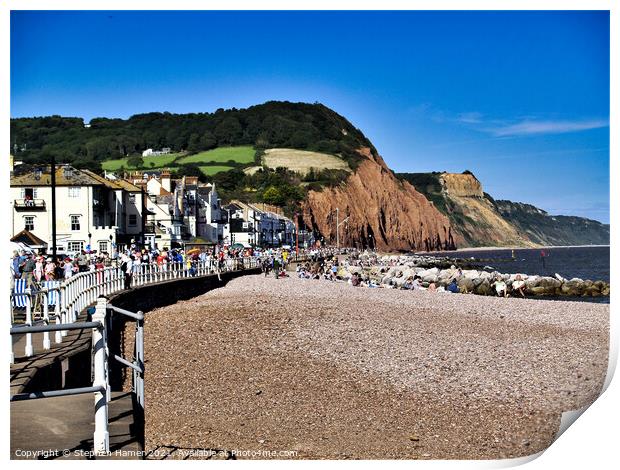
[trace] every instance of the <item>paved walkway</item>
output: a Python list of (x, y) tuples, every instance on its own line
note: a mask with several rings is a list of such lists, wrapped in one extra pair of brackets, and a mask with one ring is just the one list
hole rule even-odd
[[(10, 388), (11, 395), (23, 392), (24, 388), (39, 370), (49, 366), (55, 362), (59, 362), (82, 351), (91, 347), (91, 338), (92, 334), (90, 330), (75, 330), (67, 332), (61, 343), (55, 343), (55, 332), (50, 332), (51, 349), (47, 351), (43, 349), (43, 334), (33, 334), (34, 357), (25, 357), (26, 335), (12, 335), (12, 345), (15, 358), (15, 363), (10, 366)], [(78, 321), (84, 321), (87, 315), (83, 314), (78, 317)]]
[[(10, 410), (11, 422), (11, 459), (92, 459), (94, 424), (94, 393), (74, 396), (50, 398), (12, 402)], [(109, 408), (110, 456), (96, 458), (113, 459), (132, 459), (141, 458), (142, 446), (142, 426), (134, 421), (131, 393), (125, 392), (113, 392)]]

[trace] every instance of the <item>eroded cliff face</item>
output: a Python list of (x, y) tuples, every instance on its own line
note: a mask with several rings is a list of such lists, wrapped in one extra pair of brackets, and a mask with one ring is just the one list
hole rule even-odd
[(476, 197), (481, 198), (484, 196), (481, 183), (479, 181), (473, 174), (469, 173), (455, 174), (457, 173), (442, 173), (440, 176), (440, 181), (444, 190), (448, 196), (455, 197)]
[(320, 232), (324, 238), (332, 244), (336, 244), (336, 209), (339, 208), (339, 218), (341, 222), (348, 219), (340, 228), (340, 246), (372, 247), (381, 250), (427, 250), (446, 249), (463, 242), (462, 238), (454, 235), (448, 218), (442, 214), (421, 194), (408, 182), (398, 180), (389, 169), (381, 157), (372, 155), (368, 148), (358, 150), (365, 158), (354, 173), (339, 187), (325, 188), (321, 191), (310, 191), (304, 205), (304, 222), (313, 229)]
[(442, 173), (439, 178), (442, 185), (442, 191), (446, 201), (446, 210), (453, 223), (454, 231), (460, 235), (465, 240), (467, 245), (474, 246), (533, 246), (532, 242), (525, 233), (502, 216), (494, 205), (484, 194), (482, 186), (478, 179), (471, 173)]

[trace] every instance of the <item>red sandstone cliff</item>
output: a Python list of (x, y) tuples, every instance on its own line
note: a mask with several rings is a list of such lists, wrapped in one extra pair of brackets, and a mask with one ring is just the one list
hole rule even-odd
[(365, 158), (354, 173), (349, 176), (345, 183), (337, 187), (325, 188), (321, 191), (310, 191), (304, 205), (304, 221), (309, 227), (320, 232), (327, 242), (336, 244), (336, 208), (339, 208), (340, 221), (350, 217), (340, 228), (340, 246), (372, 247), (381, 250), (422, 250), (443, 249), (455, 243), (458, 245), (463, 239), (457, 235), (453, 240), (449, 219), (442, 214), (421, 194), (408, 182), (397, 180), (380, 156), (373, 156), (368, 148), (358, 150)]

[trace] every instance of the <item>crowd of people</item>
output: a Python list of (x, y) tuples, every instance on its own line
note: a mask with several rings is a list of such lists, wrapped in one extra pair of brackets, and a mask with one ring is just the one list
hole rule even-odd
[[(286, 269), (295, 252), (289, 249), (277, 248), (259, 249), (217, 245), (202, 248), (182, 249), (156, 249), (131, 245), (125, 249), (112, 253), (81, 250), (71, 255), (60, 255), (55, 258), (23, 250), (14, 251), (10, 265), (12, 280), (25, 279), (27, 289), (43, 281), (66, 280), (81, 272), (92, 272), (111, 267), (119, 269), (124, 275), (125, 289), (131, 288), (133, 278), (145, 265), (163, 272), (173, 269), (186, 269), (191, 277), (197, 275), (199, 263), (215, 264), (221, 271), (227, 262), (229, 267), (235, 267), (234, 261), (246, 258), (256, 258), (266, 274), (273, 274), (277, 277), (286, 277)], [(299, 254), (314, 260), (320, 259), (335, 250), (302, 249)]]
[(194, 249), (186, 251), (182, 249), (160, 249), (141, 248), (134, 245), (113, 254), (105, 252), (92, 252), (83, 250), (71, 255), (63, 255), (54, 257), (23, 250), (14, 250), (10, 265), (12, 280), (24, 279), (28, 288), (43, 281), (66, 280), (81, 272), (91, 272), (112, 267), (120, 269), (125, 277), (125, 287), (130, 289), (133, 275), (141, 270), (142, 265), (152, 266), (159, 271), (167, 271), (173, 267), (187, 269), (191, 276), (195, 276), (198, 271), (198, 262), (214, 262), (221, 269), (226, 261), (255, 256), (254, 249), (234, 249), (224, 246), (209, 247), (209, 249)]

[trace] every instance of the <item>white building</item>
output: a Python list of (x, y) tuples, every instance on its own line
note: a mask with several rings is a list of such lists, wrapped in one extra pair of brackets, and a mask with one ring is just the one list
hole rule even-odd
[(145, 157), (153, 156), (166, 155), (171, 153), (171, 148), (165, 147), (158, 151), (154, 151), (152, 148), (146, 149), (146, 150), (142, 152), (142, 156)]
[(264, 247), (271, 247), (294, 244), (295, 234), (295, 225), (292, 220), (275, 212), (263, 209), (255, 204), (250, 204), (239, 201), (234, 201), (230, 204), (222, 208), (230, 220), (224, 227), (224, 241), (230, 244), (239, 243)]
[[(117, 247), (122, 247), (138, 240), (142, 231), (142, 200), (140, 188), (128, 183), (120, 184), (116, 181), (110, 181), (88, 170), (78, 170), (68, 165), (58, 165), (56, 169), (56, 240), (58, 253), (73, 253), (83, 249), (87, 249), (112, 253)], [(10, 182), (10, 202), (12, 206), (11, 231), (13, 236), (25, 229), (47, 243), (49, 252), (52, 246), (52, 223), (51, 205), (52, 196), (50, 166), (21, 165), (12, 170)]]

